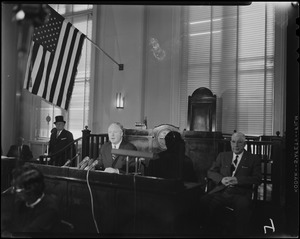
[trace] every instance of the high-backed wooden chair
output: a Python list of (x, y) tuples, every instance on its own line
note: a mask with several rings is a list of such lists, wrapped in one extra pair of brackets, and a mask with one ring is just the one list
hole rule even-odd
[(194, 91), (192, 95), (188, 97), (188, 121), (187, 130), (194, 131), (207, 131), (211, 132), (216, 130), (216, 96), (209, 89), (204, 87), (200, 87)]
[(247, 141), (246, 147), (248, 152), (258, 156), (261, 160), (262, 180), (261, 184), (257, 187), (257, 191), (254, 192), (254, 194), (253, 199), (256, 200), (271, 201), (272, 197), (272, 188), (273, 184), (272, 179), (272, 167), (273, 163), (272, 150), (273, 146), (272, 142), (262, 141)]

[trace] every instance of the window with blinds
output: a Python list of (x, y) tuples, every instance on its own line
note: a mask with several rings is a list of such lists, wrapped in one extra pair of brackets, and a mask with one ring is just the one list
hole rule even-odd
[[(37, 138), (46, 138), (50, 137), (50, 130), (52, 129), (54, 120), (56, 115), (64, 115), (64, 119), (66, 120), (66, 128), (73, 133), (74, 139), (76, 139), (82, 136), (82, 131), (85, 125), (88, 125), (89, 99), (90, 92), (91, 64), (91, 46), (85, 39), (80, 60), (78, 66), (72, 95), (68, 111), (67, 112), (58, 107), (55, 106), (42, 99), (41, 105), (39, 109), (36, 109), (40, 112), (37, 116), (37, 130), (36, 134)], [(68, 21), (72, 23), (76, 28), (86, 35), (90, 40), (92, 37), (92, 15), (93, 5), (87, 5), (79, 4), (81, 5), (65, 4), (49, 4), (51, 7), (64, 17)], [(47, 116), (51, 117), (49, 124), (46, 120)]]
[(187, 120), (187, 99), (198, 87), (208, 87), (217, 97), (217, 130), (226, 133), (231, 133), (235, 130), (244, 132), (245, 134), (254, 135), (272, 134), (273, 117), (274, 47), (275, 12), (272, 4), (261, 2), (254, 2), (247, 6), (201, 6), (185, 7), (183, 13), (185, 21), (184, 28), (185, 37), (183, 49), (184, 73), (181, 84), (181, 127), (185, 129)]

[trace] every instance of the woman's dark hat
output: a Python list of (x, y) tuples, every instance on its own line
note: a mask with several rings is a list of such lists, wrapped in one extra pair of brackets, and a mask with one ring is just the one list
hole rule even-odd
[(55, 119), (54, 125), (55, 124), (58, 122), (62, 122), (66, 123), (66, 121), (64, 121), (63, 116), (56, 116)]

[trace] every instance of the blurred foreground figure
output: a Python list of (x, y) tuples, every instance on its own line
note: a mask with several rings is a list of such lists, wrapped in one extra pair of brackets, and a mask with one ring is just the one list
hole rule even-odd
[(45, 187), (43, 174), (36, 168), (32, 165), (27, 164), (13, 170), (13, 174), (12, 187), (4, 192), (2, 192), (1, 199), (1, 237), (15, 237), (24, 236), (28, 237), (43, 236), (47, 236), (55, 233), (59, 225), (60, 220), (59, 215), (58, 205), (53, 197), (44, 193), (44, 189)]
[(195, 173), (193, 167), (193, 162), (189, 157), (185, 155), (185, 142), (182, 138), (180, 133), (175, 131), (171, 131), (164, 137), (167, 150), (161, 152), (157, 154), (157, 156), (154, 160), (150, 160), (149, 165), (147, 169), (147, 175), (169, 179), (177, 179), (190, 182), (196, 182), (196, 178)]

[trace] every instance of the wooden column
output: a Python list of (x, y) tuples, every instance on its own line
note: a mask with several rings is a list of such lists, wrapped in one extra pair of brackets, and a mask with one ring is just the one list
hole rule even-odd
[(89, 138), (91, 130), (88, 129), (88, 125), (87, 127), (86, 125), (84, 130), (82, 130), (82, 158), (86, 157), (84, 156), (89, 156)]

